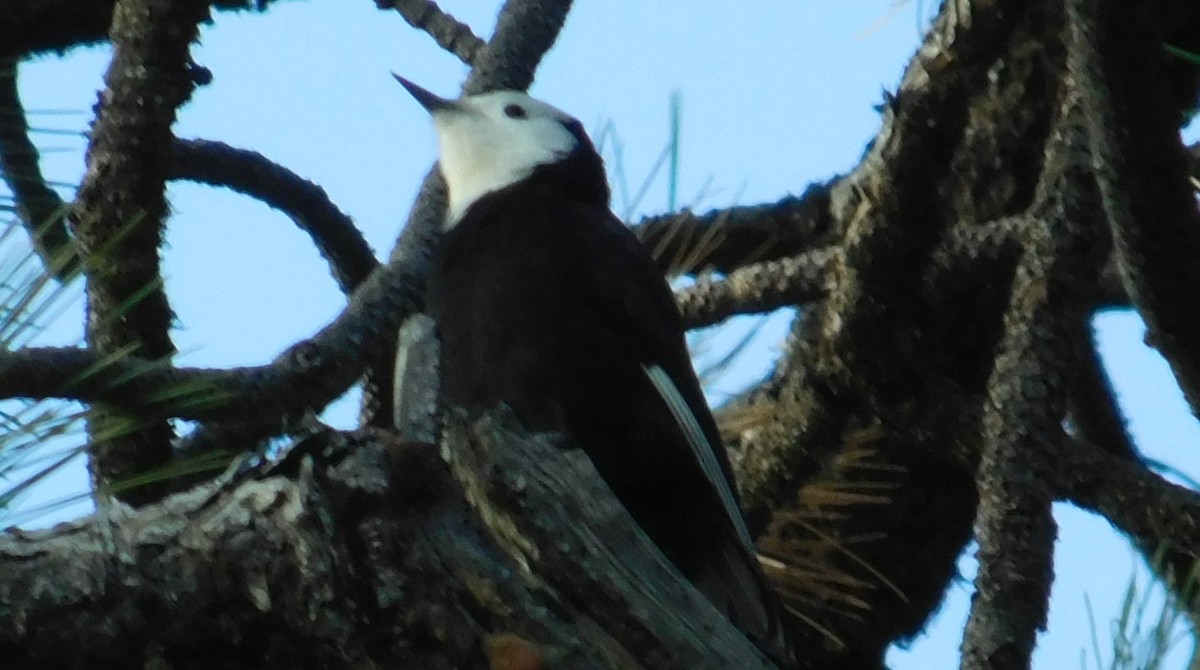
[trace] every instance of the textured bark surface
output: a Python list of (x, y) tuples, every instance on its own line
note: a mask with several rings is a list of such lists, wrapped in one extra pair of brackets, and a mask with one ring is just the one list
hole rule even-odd
[(445, 443), (449, 468), (433, 447), (404, 445), (385, 433), (322, 434), (300, 444), (276, 472), (243, 471), (136, 511), (120, 504), (85, 520), (46, 531), (10, 533), (0, 540), (0, 648), (9, 667), (87, 668), (136, 662), (183, 668), (295, 667), (476, 667), (505, 653), (496, 636), (516, 636), (557, 667), (692, 668), (771, 667), (755, 648), (672, 569), (602, 483), (583, 452), (561, 449), (551, 438), (526, 436), (487, 418), (474, 426), (453, 421)]
[[(176, 109), (190, 97), (194, 85), (189, 50), (198, 33), (198, 24), (208, 16), (208, 3), (198, 0), (118, 0), (114, 7), (110, 32), (114, 48), (87, 151), (87, 169), (72, 212), (72, 229), (85, 262), (87, 307), (87, 339), (89, 347), (102, 354), (135, 353), (148, 360), (166, 359), (175, 352), (168, 332), (172, 316), (158, 265), (167, 208), (165, 188)], [(89, 464), (95, 488), (106, 492), (123, 480), (170, 463), (172, 430), (165, 422), (152, 422), (96, 406), (88, 417), (91, 448)], [(148, 485), (119, 495), (130, 503), (141, 504), (155, 500), (166, 489)]]
[[(881, 669), (886, 648), (921, 631), (955, 574), (955, 561), (972, 537), (979, 541), (976, 594), (963, 642), (963, 668), (1026, 668), (1047, 608), (1053, 556), (1052, 501), (1065, 500), (1103, 516), (1131, 538), (1194, 616), (1200, 537), (1200, 494), (1153, 473), (1126, 431), (1087, 324), (1099, 308), (1136, 308), (1194, 410), (1200, 401), (1199, 222), (1193, 186), (1198, 162), (1179, 137), (1180, 119), (1198, 103), (1200, 68), (1166, 49), (1200, 53), (1200, 5), (1190, 0), (950, 1), (946, 2), (894, 94), (885, 98), (880, 131), (855, 169), (826, 183), (794, 186), (798, 197), (700, 214), (685, 212), (649, 218), (634, 228), (667, 272), (697, 276), (678, 301), (689, 325), (710, 325), (733, 315), (793, 308), (800, 314), (774, 374), (719, 411), (765, 566), (795, 615), (795, 644), (805, 668)], [(436, 404), (418, 389), (401, 389), (422, 407), (401, 430), (327, 431), (306, 419), (366, 375), (365, 426), (390, 423), (395, 332), (423, 303), (423, 282), (446, 197), (433, 170), (387, 263), (377, 267), (361, 236), (318, 187), (251, 151), (172, 137), (169, 124), (193, 85), (186, 50), (205, 3), (87, 2), (62, 26), (43, 25), (42, 3), (19, 0), (0, 12), (0, 54), (24, 55), (103, 39), (111, 21), (115, 57), (90, 148), (88, 177), (77, 203), (80, 248), (94, 305), (114, 304), (155, 278), (164, 180), (178, 178), (227, 187), (280, 208), (313, 237), (350, 299), (342, 315), (265, 366), (220, 370), (178, 368), (167, 363), (166, 296), (141, 300), (124, 322), (95, 324), (88, 348), (0, 351), (0, 397), (71, 397), (153, 424), (174, 416), (202, 422), (195, 434), (174, 446), (165, 433), (100, 454), (120, 472), (144, 472), (168, 454), (250, 450), (267, 436), (308, 434), (275, 465), (246, 467), (138, 510), (119, 504), (67, 528), (0, 535), (0, 653), (16, 667), (172, 666), (185, 667), (770, 667), (665, 563), (600, 484), (586, 459), (547, 436), (526, 436), (500, 413), (472, 427), (453, 417), (439, 440)], [(569, 1), (509, 0), (487, 41), (428, 1), (379, 1), (472, 68), (465, 91), (526, 87), (567, 16)], [(19, 126), (0, 137), (0, 159), (20, 209), (46, 210), (27, 139)], [(95, 260), (104, 241), (115, 239), (133, 262), (114, 275)], [(0, 109), (23, 115), (12, 89), (0, 88)], [(111, 353), (133, 343), (145, 347), (123, 357)], [(148, 23), (138, 9), (166, 12)]]

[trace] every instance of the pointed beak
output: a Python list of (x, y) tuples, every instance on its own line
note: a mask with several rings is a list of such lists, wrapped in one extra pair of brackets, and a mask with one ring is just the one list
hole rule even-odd
[(435, 114), (440, 111), (456, 109), (458, 106), (456, 102), (442, 98), (406, 79), (393, 73), (394, 78), (431, 114)]

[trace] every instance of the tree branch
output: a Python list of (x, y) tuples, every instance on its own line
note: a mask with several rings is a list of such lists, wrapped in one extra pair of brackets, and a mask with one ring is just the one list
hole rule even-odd
[(813, 250), (793, 257), (750, 265), (734, 271), (719, 281), (706, 276), (698, 279), (694, 285), (678, 291), (676, 297), (687, 329), (716, 324), (732, 315), (770, 311), (788, 305), (797, 305), (816, 300), (827, 291), (828, 269), (834, 250), (827, 248)]
[(596, 625), (621, 642), (627, 657), (648, 668), (762, 668), (775, 667), (693, 588), (680, 588), (680, 576), (615, 499), (582, 449), (564, 449), (552, 439), (523, 439), (496, 420), (484, 419), (468, 429), (462, 419), (451, 418), (447, 435), (450, 466), (470, 503), (484, 520), (497, 543), (519, 564), (526, 578), (542, 581), (566, 597), (565, 605), (587, 612)]
[(344, 392), (362, 373), (366, 360), (387, 355), (399, 324), (421, 306), (421, 281), (404, 263), (381, 266), (355, 291), (345, 311), (311, 338), (298, 342), (264, 366), (236, 368), (224, 371), (173, 369), (168, 362), (153, 362), (126, 351), (108, 355), (92, 349), (28, 349), (0, 353), (0, 396), (65, 397), (102, 402), (137, 411), (157, 411), (198, 420), (228, 420), (253, 416), (263, 432), (258, 437), (267, 437), (283, 426), (321, 409)]
[(454, 17), (440, 9), (436, 3), (431, 0), (375, 0), (380, 9), (393, 8), (414, 28), (426, 32), (443, 49), (459, 58), (465, 65), (472, 65), (478, 52), (485, 46), (485, 42), (474, 34), (468, 25), (457, 21)]
[[(1148, 469), (1144, 461), (1113, 454), (1109, 449), (1068, 433), (1059, 424), (1038, 447), (1055, 466), (1044, 474), (1054, 500), (1067, 501), (1103, 516), (1118, 529), (1143, 546), (1160, 546), (1166, 543), (1200, 561), (1200, 492), (1172, 483)], [(918, 432), (934, 432), (954, 437), (913, 444), (923, 450), (925, 459), (950, 465), (964, 473), (979, 471), (981, 454), (979, 432), (981, 399), (954, 392), (952, 388), (939, 388), (941, 402), (931, 411), (915, 410), (925, 420), (908, 422)], [(913, 407), (901, 411), (914, 412)]]
[[(989, 54), (1001, 55), (1008, 40), (1017, 38), (1004, 32), (990, 5), (961, 26), (951, 11), (943, 11), (906, 73), (897, 95), (888, 99), (883, 126), (860, 165), (831, 188), (829, 210), (846, 236), (832, 262), (830, 284), (836, 288), (793, 339), (785, 365), (791, 374), (780, 386), (779, 396), (786, 399), (774, 425), (746, 444), (747, 458), (755, 463), (742, 483), (746, 498), (770, 507), (786, 503), (797, 480), (803, 480), (820, 466), (820, 457), (796, 446), (802, 444), (824, 450), (838, 447), (842, 431), (853, 429), (859, 419), (850, 415), (860, 393), (867, 406), (879, 399), (911, 393), (915, 371), (943, 353), (918, 351), (913, 340), (928, 324), (913, 322), (925, 266), (948, 225), (949, 209), (937, 194), (964, 187), (950, 165), (970, 114), (965, 104), (974, 99), (978, 64), (990, 62)], [(1045, 92), (1020, 90), (1012, 94), (1018, 102)], [(1047, 67), (1045, 59), (1032, 61), (1039, 67)], [(1012, 206), (1018, 195), (998, 206)], [(936, 83), (928, 77), (931, 71), (938, 71)], [(1005, 12), (1023, 11), (1007, 5)]]
[(283, 459), (289, 469), (231, 475), (134, 512), (120, 504), (71, 525), (34, 533), (12, 532), (0, 537), (0, 651), (16, 667), (124, 667), (153, 662), (184, 668), (216, 667), (209, 661), (232, 654), (253, 667), (500, 667), (507, 645), (522, 643), (547, 668), (771, 668), (755, 648), (672, 568), (609, 492), (582, 451), (564, 450), (547, 436), (526, 436), (486, 419), (475, 426), (456, 424), (446, 442), (462, 486), (449, 477), (436, 449), (404, 446), (382, 432), (326, 433), (293, 447), (304, 455)]
[(706, 269), (727, 273), (751, 263), (776, 260), (814, 249), (823, 242), (827, 244), (837, 228), (829, 208), (831, 183), (810, 185), (800, 197), (788, 196), (774, 203), (733, 207), (697, 215), (689, 211), (646, 218), (631, 228), (658, 261), (666, 274), (692, 274)]
[(257, 631), (242, 653), (281, 654), (306, 667), (327, 667), (331, 654), (350, 641), (348, 623), (354, 620), (353, 599), (343, 591), (346, 548), (310, 508), (313, 502), (312, 483), (275, 478), (228, 488), (206, 485), (137, 514), (120, 503), (74, 524), (51, 531), (9, 533), (0, 538), (0, 602), (9, 614), (0, 625), (0, 648), (16, 667), (118, 667), (176, 658), (191, 665), (207, 655), (231, 651), (241, 629)]
[(535, 72), (543, 57), (557, 39), (572, 4), (571, 0), (508, 0), (500, 11), (493, 36), (473, 61), (472, 70), (463, 89), (464, 95), (472, 95), (494, 90), (511, 89), (524, 91), (532, 84)]
[[(1146, 14), (1120, 2), (1104, 2), (1097, 5), (1068, 3), (1072, 17), (1087, 24), (1088, 67), (1076, 72), (1091, 92), (1084, 106), (1093, 153), (1092, 164), (1113, 237), (1117, 262), (1132, 300), (1147, 323), (1150, 339), (1171, 365), (1193, 412), (1200, 415), (1200, 336), (1200, 267), (1194, 260), (1200, 256), (1200, 216), (1189, 179), (1189, 158), (1178, 137), (1179, 107), (1171, 98), (1173, 91), (1162, 54), (1163, 26), (1149, 24)], [(1196, 95), (1194, 81), (1188, 103), (1193, 105)], [(1121, 100), (1114, 100), (1110, 87), (1121, 92)], [(1099, 34), (1097, 25), (1105, 26), (1106, 33)]]
[(0, 171), (14, 198), (18, 217), (28, 232), (34, 248), (50, 273), (60, 281), (68, 281), (78, 273), (79, 264), (74, 245), (68, 234), (65, 219), (66, 207), (59, 195), (47, 185), (39, 166), (39, 151), (29, 138), (29, 128), (24, 109), (19, 97), (16, 59), (0, 59)]
[[(1069, 405), (1069, 420), (1078, 439), (1068, 448), (1090, 450), (1098, 448), (1107, 454), (1134, 466), (1134, 476), (1152, 478), (1127, 429), (1116, 396), (1094, 344), (1090, 323), (1084, 321), (1077, 324), (1071, 337), (1072, 346)], [(1126, 531), (1151, 568), (1185, 605), (1195, 611), (1194, 599), (1198, 592), (1194, 573), (1200, 554), (1194, 554), (1175, 546), (1172, 540), (1163, 537), (1147, 536), (1143, 530), (1136, 533)], [(1170, 497), (1169, 488), (1159, 492), (1160, 496)], [(1059, 468), (1072, 467), (1059, 464)]]
[[(6, 0), (0, 7), (0, 57), (20, 57), (48, 52), (62, 53), (74, 47), (98, 43), (107, 40), (115, 0)], [(210, 5), (219, 10), (246, 11), (263, 11), (276, 0), (213, 0)]]
[[(831, 280), (830, 268), (835, 247), (824, 247), (810, 250), (790, 258), (742, 265), (721, 279), (702, 277), (695, 284), (676, 291), (676, 297), (687, 328), (692, 329), (714, 325), (733, 315), (764, 313), (785, 307), (798, 306), (824, 298)], [(1021, 228), (1028, 224), (1025, 217), (1010, 217), (984, 224), (953, 227), (931, 255), (931, 271), (926, 274), (927, 293), (931, 301), (941, 301), (951, 289), (996, 273), (1019, 254)], [(1129, 303), (1111, 261), (1105, 265), (1095, 288), (1091, 304), (1094, 309), (1125, 306)]]
[[(98, 351), (108, 355), (132, 348), (145, 358), (161, 359), (175, 352), (168, 333), (172, 316), (159, 271), (159, 253), (167, 210), (165, 187), (176, 110), (191, 94), (194, 84), (188, 47), (198, 34), (198, 23), (208, 17), (208, 4), (199, 0), (119, 0), (114, 8), (111, 34), (115, 47), (86, 155), (87, 171), (74, 202), (73, 227), (87, 274), (88, 343)], [(130, 426), (130, 419), (94, 407), (89, 416), (89, 432), (92, 440), (90, 465), (97, 490), (109, 483), (138, 474), (170, 462), (172, 430), (166, 423)], [(138, 505), (155, 500), (165, 490), (151, 486), (131, 490), (124, 495), (127, 501)]]
[[(1147, 469), (1144, 463), (1117, 457), (1094, 445), (1065, 436), (1064, 444), (1055, 457), (1059, 459), (1055, 479), (1056, 496), (1103, 516), (1119, 529), (1144, 547), (1168, 546), (1187, 555), (1193, 563), (1200, 560), (1200, 493), (1168, 481)], [(1189, 578), (1187, 574), (1178, 576), (1181, 580)]]
[(1056, 533), (1051, 510), (1051, 497), (1045, 482), (1052, 467), (1042, 446), (1043, 435), (1054, 432), (1062, 420), (1064, 387), (1060, 362), (1054, 359), (1062, 340), (1059, 310), (1070, 304), (1054, 284), (1062, 282), (1053, 270), (1053, 248), (1031, 249), (1019, 268), (1005, 325), (1006, 334), (996, 361), (983, 420), (985, 442), (978, 475), (979, 505), (976, 527), (979, 567), (975, 582), (975, 592), (963, 642), (963, 670), (1027, 667), (1037, 631), (1044, 629), (1053, 569), (1053, 545)]
[(61, 398), (108, 405), (149, 420), (175, 418), (199, 421), (267, 419), (287, 414), (286, 404), (278, 397), (275, 386), (284, 386), (288, 376), (286, 366), (223, 370), (171, 367), (168, 362), (154, 362), (131, 355), (108, 356), (89, 348), (26, 348), (13, 351), (0, 351), (0, 397)]
[(379, 264), (366, 241), (351, 219), (332, 203), (323, 189), (255, 152), (232, 147), (219, 142), (175, 139), (172, 146), (172, 156), (169, 177), (225, 187), (257, 199), (286, 214), (312, 238), (318, 250), (329, 263), (334, 276), (345, 293), (350, 294)]
[(1047, 436), (1059, 433), (1066, 413), (1071, 374), (1067, 366), (1073, 333), (1087, 313), (1083, 308), (1100, 265), (1087, 263), (1088, 256), (1103, 258), (1108, 247), (1102, 242), (1103, 214), (1095, 208), (1095, 190), (1089, 167), (1091, 146), (1082, 113), (1091, 89), (1076, 73), (1091, 66), (1088, 28), (1067, 10), (1066, 71), (1060, 106), (1048, 144), (1030, 223), (1045, 222), (1028, 228), (1030, 238), (1017, 271), (1004, 324), (1004, 334), (989, 385), (983, 420), (985, 441), (978, 471), (979, 509), (976, 523), (979, 569), (975, 582), (976, 591), (963, 642), (963, 669), (1028, 667), (1037, 632), (1045, 628), (1053, 572), (1054, 524), (1049, 483), (1057, 466), (1046, 446)]

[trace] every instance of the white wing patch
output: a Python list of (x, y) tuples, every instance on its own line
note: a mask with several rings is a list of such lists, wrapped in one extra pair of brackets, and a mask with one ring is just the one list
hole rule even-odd
[(709, 442), (698, 422), (674, 383), (660, 366), (642, 364), (643, 370), (667, 405), (676, 422), (680, 427), (707, 477), (720, 496), (724, 505), (733, 521), (740, 538), (753, 556), (755, 551), (753, 542), (728, 480), (718, 461), (713, 447)]

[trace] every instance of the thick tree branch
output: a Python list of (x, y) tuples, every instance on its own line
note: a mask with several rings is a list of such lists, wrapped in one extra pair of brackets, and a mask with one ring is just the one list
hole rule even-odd
[(1056, 285), (1062, 280), (1054, 274), (1052, 255), (1059, 250), (1047, 245), (1029, 250), (1018, 271), (1005, 327), (1006, 335), (996, 360), (983, 421), (985, 443), (978, 474), (979, 506), (976, 527), (979, 567), (975, 582), (975, 594), (963, 644), (963, 669), (1028, 667), (1036, 633), (1044, 628), (1053, 568), (1053, 545), (1056, 533), (1050, 507), (1051, 497), (1044, 480), (1052, 467), (1042, 443), (1044, 436), (1055, 431), (1064, 410), (1064, 371), (1055, 357), (1062, 342), (1060, 310), (1069, 303)]
[(0, 650), (14, 667), (124, 667), (155, 661), (182, 668), (228, 667), (213, 662), (233, 653), (248, 666), (261, 667), (501, 667), (506, 644), (521, 643), (547, 667), (770, 668), (757, 650), (672, 568), (617, 503), (582, 452), (563, 450), (547, 436), (525, 436), (487, 419), (474, 427), (456, 423), (446, 442), (461, 486), (449, 477), (436, 449), (401, 445), (382, 433), (324, 434), (294, 448), (310, 454), (283, 460), (294, 472), (247, 473), (167, 498), (136, 513), (119, 505), (65, 528), (0, 536)]
[[(786, 399), (773, 426), (746, 446), (753, 464), (742, 483), (748, 499), (773, 507), (788, 500), (797, 479), (803, 480), (819, 466), (819, 458), (796, 444), (824, 450), (836, 448), (848, 417), (830, 408), (850, 408), (855, 393), (884, 397), (911, 393), (915, 367), (926, 366), (910, 341), (926, 324), (912, 323), (913, 297), (918, 294), (924, 267), (949, 222), (938, 215), (947, 209), (935, 196), (950, 186), (940, 181), (960, 178), (949, 167), (969, 114), (964, 104), (972, 100), (977, 68), (1003, 53), (1008, 40), (1018, 38), (1005, 33), (992, 5), (959, 23), (953, 12), (943, 12), (904, 76), (900, 89), (884, 111), (884, 125), (861, 164), (832, 188), (830, 209), (847, 236), (832, 263), (830, 282), (835, 288), (791, 346), (787, 367), (793, 374), (779, 394)], [(1043, 96), (1044, 92), (1018, 89), (1015, 96)], [(1034, 11), (1006, 5), (1005, 12)], [(930, 79), (930, 71), (939, 73), (936, 82)]]
[[(855, 546), (857, 557), (881, 569), (914, 606), (892, 609), (886, 589), (869, 595), (865, 626), (835, 620), (837, 634), (860, 648), (885, 635), (903, 636), (903, 625), (921, 626), (921, 619), (944, 590), (944, 577), (970, 527), (970, 517), (952, 517), (949, 510), (971, 510), (975, 502), (962, 473), (911, 452), (942, 453), (960, 449), (978, 451), (979, 407), (960, 407), (961, 416), (975, 422), (953, 432), (936, 423), (951, 397), (977, 403), (987, 383), (1008, 297), (1010, 269), (1021, 251), (1020, 216), (1033, 201), (1062, 78), (1061, 12), (1046, 3), (1006, 3), (1001, 16), (992, 5), (948, 3), (945, 14), (910, 68), (892, 105), (896, 121), (889, 121), (855, 174), (889, 184), (901, 194), (868, 191), (854, 199), (853, 181), (834, 187), (833, 215), (852, 234), (850, 216), (879, 216), (881, 209), (899, 229), (937, 230), (941, 242), (921, 249), (907, 267), (891, 258), (896, 249), (884, 244), (874, 260), (863, 260), (883, 289), (851, 286), (862, 277), (847, 275), (847, 264), (835, 265), (829, 282), (837, 288), (820, 310), (836, 328), (827, 330), (808, 313), (798, 324), (779, 374), (750, 400), (765, 416), (741, 434), (743, 489), (748, 504), (789, 511), (791, 491), (848, 450), (846, 437), (875, 423), (886, 437), (876, 443), (883, 461), (906, 470), (885, 509), (852, 509), (830, 524), (830, 537), (862, 537), (875, 532), (892, 540)], [(985, 238), (1000, 232), (986, 252), (972, 261), (949, 252), (956, 236), (968, 241), (978, 232)], [(854, 291), (874, 327), (846, 319), (860, 304), (854, 300), (836, 306), (840, 291)], [(844, 346), (854, 346), (866, 368), (842, 353)], [(937, 526), (919, 545), (908, 537)], [(917, 291), (907, 283), (914, 273), (925, 280)], [(820, 366), (844, 367), (841, 374), (826, 375)], [(908, 510), (907, 520), (891, 518), (893, 509)], [(1016, 233), (989, 230), (991, 220)], [(1071, 197), (1096, 199), (1083, 188)], [(1089, 273), (1100, 265), (1089, 260), (1083, 263)], [(870, 164), (877, 153), (887, 159)]]
[[(1194, 260), (1200, 256), (1200, 215), (1189, 179), (1189, 157), (1178, 139), (1179, 108), (1171, 98), (1175, 88), (1167, 77), (1167, 56), (1162, 49), (1168, 25), (1150, 23), (1151, 13), (1118, 1), (1095, 4), (1067, 2), (1074, 20), (1087, 22), (1088, 67), (1078, 73), (1091, 93), (1084, 105), (1093, 151), (1093, 167), (1112, 232), (1118, 264), (1131, 297), (1149, 327), (1150, 339), (1170, 364), (1194, 413), (1200, 413), (1200, 336), (1200, 266)], [(1122, 92), (1120, 101), (1115, 100), (1110, 88)], [(1189, 99), (1195, 101), (1195, 81)], [(1105, 34), (1097, 31), (1099, 25), (1105, 26)]]
[[(0, 7), (0, 58), (54, 52), (61, 54), (72, 47), (98, 43), (108, 39), (115, 0), (6, 0)], [(262, 12), (276, 0), (214, 0), (210, 3), (215, 9), (238, 11), (248, 10)]]
[[(159, 271), (159, 253), (167, 210), (165, 189), (176, 109), (191, 96), (193, 85), (189, 47), (198, 34), (198, 24), (208, 16), (208, 4), (199, 0), (119, 0), (114, 9), (111, 33), (114, 49), (86, 156), (87, 171), (74, 202), (73, 227), (87, 274), (88, 343), (98, 351), (108, 355), (131, 348), (147, 359), (169, 357), (175, 350), (168, 333), (172, 316)], [(92, 439), (90, 465), (97, 488), (170, 462), (172, 430), (165, 422), (139, 426), (129, 418), (94, 408), (89, 417), (89, 432)], [(161, 487), (146, 487), (125, 493), (126, 501), (138, 504), (151, 501), (163, 493)]]
[[(975, 110), (959, 100), (974, 95), (974, 68), (999, 56), (1015, 38), (996, 5), (955, 4), (943, 10), (905, 73), (897, 94), (886, 101), (883, 127), (859, 166), (832, 190), (832, 209), (846, 227), (841, 253), (833, 263), (836, 289), (817, 313), (808, 360), (821, 385), (829, 385), (835, 394), (863, 392), (872, 396), (889, 396), (894, 386), (910, 384), (912, 362), (904, 356), (879, 356), (875, 353), (910, 346), (896, 342), (931, 254), (952, 223), (936, 194), (948, 182), (960, 179), (955, 168), (963, 147), (980, 140), (966, 132)], [(964, 209), (1006, 208), (1023, 199), (1019, 189), (1013, 188), (998, 202), (965, 203)], [(810, 410), (820, 413), (824, 402), (813, 402)], [(1022, 11), (1019, 6), (1005, 6), (1004, 13)], [(930, 83), (931, 72), (938, 72), (939, 84)]]
[(220, 142), (176, 139), (173, 143), (169, 177), (225, 187), (253, 197), (286, 214), (303, 230), (309, 234), (318, 250), (327, 261), (343, 292), (350, 294), (379, 264), (366, 241), (351, 219), (332, 203), (323, 189), (255, 152), (232, 147)]
[(1066, 69), (1061, 106), (1052, 132), (1030, 222), (1045, 224), (1027, 228), (1031, 237), (1017, 271), (1004, 324), (1004, 334), (989, 385), (983, 420), (985, 441), (978, 471), (979, 509), (976, 525), (979, 565), (971, 611), (964, 637), (962, 668), (974, 670), (1028, 667), (1037, 632), (1045, 628), (1053, 570), (1054, 522), (1051, 512), (1051, 479), (1058, 464), (1052, 459), (1047, 437), (1061, 431), (1072, 376), (1067, 366), (1073, 333), (1087, 313), (1083, 307), (1100, 264), (1088, 265), (1088, 257), (1105, 256), (1095, 252), (1102, 239), (1102, 212), (1097, 211), (1095, 187), (1089, 168), (1092, 147), (1081, 112), (1092, 89), (1082, 71), (1091, 65), (1090, 30), (1067, 10)]
[(786, 305), (799, 305), (816, 300), (827, 291), (827, 270), (833, 251), (829, 249), (817, 249), (793, 257), (751, 265), (736, 270), (720, 280), (702, 276), (694, 285), (676, 292), (676, 297), (687, 328), (694, 328), (715, 324), (735, 314), (759, 313), (773, 310)]
[(468, 429), (462, 419), (451, 419), (447, 437), (451, 467), (471, 504), (485, 520), (496, 541), (521, 566), (526, 578), (544, 581), (568, 598), (565, 604), (585, 610), (600, 628), (622, 642), (626, 656), (649, 668), (763, 668), (774, 667), (693, 588), (680, 588), (678, 573), (635, 524), (598, 475), (585, 452), (574, 449), (563, 451), (551, 439), (520, 440), (518, 434), (489, 418)]
[(298, 342), (267, 365), (219, 371), (172, 369), (165, 363), (154, 363), (130, 353), (106, 355), (92, 349), (32, 349), (0, 353), (0, 397), (53, 395), (105, 402), (142, 411), (149, 407), (158, 407), (171, 416), (188, 416), (198, 420), (227, 420), (254, 416), (264, 438), (311, 412), (318, 412), (342, 393), (361, 375), (366, 360), (387, 355), (399, 324), (422, 305), (418, 291), (422, 281), (402, 263), (379, 267), (355, 292), (343, 313), (311, 338)]
[(1055, 477), (1056, 494), (1060, 497), (1103, 516), (1124, 533), (1143, 546), (1168, 546), (1187, 555), (1193, 563), (1200, 561), (1200, 493), (1170, 482), (1147, 469), (1144, 463), (1117, 457), (1094, 445), (1071, 438), (1064, 438), (1065, 443), (1057, 455), (1059, 461)]
[(297, 667), (329, 667), (331, 655), (349, 642), (353, 599), (342, 588), (346, 548), (313, 510), (312, 482), (275, 478), (231, 487), (204, 486), (137, 514), (119, 503), (63, 529), (29, 533), (11, 532), (0, 540), (0, 602), (8, 613), (0, 627), (0, 648), (13, 667), (131, 667), (145, 662), (201, 668), (205, 657), (216, 659), (234, 649), (241, 630), (256, 629), (242, 653), (274, 654), (292, 658)]

